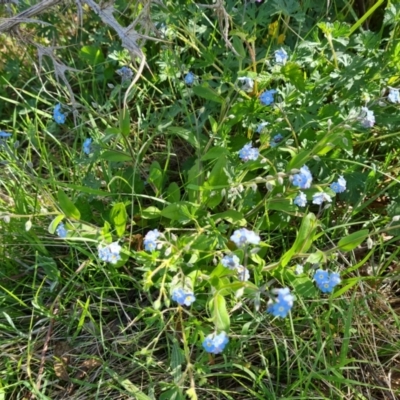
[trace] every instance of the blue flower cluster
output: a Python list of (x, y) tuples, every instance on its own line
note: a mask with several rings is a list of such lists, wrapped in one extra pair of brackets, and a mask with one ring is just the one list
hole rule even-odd
[(253, 91), (254, 85), (254, 80), (248, 77), (240, 77), (237, 79), (243, 83), (242, 88), (243, 91), (249, 92)]
[(323, 202), (332, 202), (332, 200), (330, 196), (327, 193), (323, 192), (318, 192), (313, 195), (313, 204), (322, 205)]
[(333, 182), (330, 186), (331, 189), (336, 193), (341, 193), (345, 191), (346, 189), (346, 180), (342, 177), (344, 176), (340, 176), (337, 182)]
[(61, 238), (66, 238), (67, 236), (68, 231), (65, 227), (64, 223), (60, 222), (56, 229), (56, 231), (57, 235)]
[(324, 293), (330, 293), (333, 291), (334, 287), (338, 285), (341, 281), (340, 276), (338, 273), (326, 271), (319, 269), (317, 270), (316, 270), (314, 275), (314, 279), (318, 288)]
[(182, 288), (177, 288), (173, 290), (172, 295), (172, 300), (176, 301), (179, 305), (183, 305), (190, 306), (196, 299), (193, 292), (187, 292)]
[(66, 119), (66, 114), (61, 112), (61, 105), (59, 104), (57, 104), (54, 109), (53, 113), (53, 117), (56, 123), (60, 124), (64, 124)]
[(300, 172), (293, 175), (292, 183), (293, 185), (298, 187), (301, 189), (306, 189), (310, 188), (312, 181), (312, 177), (311, 173), (309, 169), (305, 164), (304, 166), (300, 168)]
[(288, 58), (288, 55), (286, 51), (282, 48), (280, 49), (275, 51), (275, 62), (279, 64), (285, 64)]
[(250, 276), (249, 270), (245, 267), (241, 265), (240, 266), (240, 261), (238, 257), (236, 255), (232, 254), (230, 255), (225, 255), (221, 261), (221, 264), (225, 267), (230, 269), (231, 270), (236, 270), (238, 274), (238, 279), (242, 281), (246, 281), (249, 280)]
[(223, 330), (220, 334), (209, 334), (205, 339), (202, 344), (204, 349), (209, 353), (216, 354), (218, 354), (222, 352), (229, 341), (229, 339), (227, 335)]
[(360, 118), (362, 126), (366, 128), (370, 128), (374, 126), (375, 122), (375, 117), (373, 111), (368, 109), (367, 107), (363, 107), (361, 108), (362, 112)]
[(296, 197), (293, 202), (294, 204), (300, 207), (305, 207), (307, 204), (307, 199), (306, 195), (302, 192), (300, 191), (298, 195)]
[(11, 133), (7, 133), (3, 131), (0, 131), (0, 138), (8, 138), (12, 136), (12, 135)]
[(270, 142), (270, 146), (274, 148), (278, 146), (280, 142), (284, 139), (284, 136), (281, 134), (277, 134), (272, 138)]
[(124, 66), (117, 70), (116, 69), (116, 73), (121, 76), (122, 80), (121, 78), (122, 82), (129, 80), (133, 77), (133, 71), (128, 67)]
[(244, 161), (257, 160), (257, 159), (259, 156), (259, 151), (257, 148), (253, 148), (251, 143), (247, 143), (239, 152), (239, 157)]
[(388, 100), (393, 103), (400, 103), (400, 93), (398, 89), (396, 89), (390, 88), (390, 91), (388, 96)]
[(279, 289), (276, 289), (277, 297), (274, 302), (273, 300), (267, 309), (267, 312), (272, 314), (273, 316), (278, 317), (285, 318), (288, 314), (293, 306), (294, 296), (290, 292), (290, 288), (283, 288)]
[(256, 131), (256, 132), (260, 134), (261, 133), (262, 133), (264, 129), (268, 124), (269, 126), (269, 122), (266, 122), (264, 121), (259, 124), (258, 125)]
[(153, 230), (149, 231), (144, 238), (144, 246), (146, 251), (150, 251), (151, 252), (157, 249), (157, 240), (160, 235), (160, 232), (156, 229)]
[(259, 97), (261, 104), (267, 106), (273, 103), (274, 101), (274, 95), (278, 92), (274, 89), (270, 90), (267, 90), (262, 93)]
[(116, 264), (121, 258), (120, 254), (121, 248), (121, 246), (117, 243), (119, 242), (114, 242), (110, 244), (105, 246), (99, 246), (98, 251), (99, 258), (103, 261), (108, 262), (112, 264)]
[(188, 72), (184, 78), (184, 82), (188, 85), (192, 85), (193, 84), (195, 79), (195, 75), (191, 72)]
[(84, 153), (88, 155), (92, 152), (91, 151), (92, 138), (87, 138), (83, 143), (83, 144), (82, 148)]
[(248, 230), (245, 228), (241, 228), (241, 229), (234, 231), (234, 232), (230, 238), (236, 245), (237, 247), (241, 247), (245, 245), (250, 244), (258, 245), (260, 242), (260, 236), (255, 233), (255, 232)]

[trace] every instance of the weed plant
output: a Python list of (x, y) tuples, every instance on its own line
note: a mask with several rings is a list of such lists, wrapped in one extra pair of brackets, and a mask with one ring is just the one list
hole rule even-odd
[[(76, 9), (62, 4), (40, 17), (46, 24), (22, 24), (18, 37), (2, 36), (2, 59), (0, 63), (0, 138), (1, 165), (0, 217), (2, 264), (0, 271), (0, 399), (136, 399), (140, 400), (223, 399), (396, 399), (400, 398), (399, 246), (400, 224), (399, 170), (400, 82), (399, 4), (392, 2), (374, 1), (361, 12), (351, 2), (338, 0), (329, 2), (282, 0), (209, 2), (202, 4), (187, 0), (156, 2), (116, 0), (114, 16), (125, 27), (149, 6), (151, 19), (142, 22), (143, 33), (154, 38), (143, 45), (147, 64), (140, 79), (130, 88), (138, 69), (114, 32), (85, 6), (81, 26)], [(57, 58), (37, 57), (37, 45), (52, 46)], [(58, 76), (54, 60), (67, 67), (66, 81)], [(22, 1), (0, 11), (27, 9), (30, 3)]]

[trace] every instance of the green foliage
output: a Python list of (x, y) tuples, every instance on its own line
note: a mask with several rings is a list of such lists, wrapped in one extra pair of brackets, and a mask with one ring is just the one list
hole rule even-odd
[[(131, 30), (157, 39), (137, 42), (146, 56), (146, 69), (130, 91), (126, 109), (122, 103), (132, 78), (124, 79), (115, 71), (127, 66), (137, 73), (137, 65), (116, 35), (96, 14), (84, 8), (82, 27), (73, 22), (77, 10), (60, 7), (42, 15), (45, 25), (22, 25), (42, 47), (54, 42), (58, 62), (69, 68), (64, 80), (54, 74), (55, 65), (49, 57), (43, 57), (39, 76), (30, 61), (36, 57), (36, 47), (6, 40), (0, 69), (1, 129), (13, 135), (0, 141), (2, 156), (0, 206), (3, 269), (0, 275), (0, 326), (4, 334), (0, 342), (5, 358), (0, 363), (0, 398), (64, 398), (67, 389), (77, 398), (199, 399), (366, 398), (400, 394), (399, 389), (361, 371), (371, 358), (388, 377), (397, 367), (399, 319), (390, 302), (397, 296), (395, 280), (398, 257), (399, 213), (399, 104), (389, 101), (389, 89), (399, 87), (399, 6), (389, 1), (383, 11), (378, 0), (362, 13), (352, 3), (280, 0), (258, 2), (226, 0), (223, 9), (184, 0), (142, 3), (117, 0), (113, 15), (122, 26), (137, 23)], [(270, 316), (279, 289), (289, 288), (294, 298), (286, 319)], [(328, 293), (322, 293), (313, 276), (316, 269), (338, 272), (342, 280)], [(206, 354), (205, 339), (226, 332), (230, 342), (214, 354)], [(296, 186), (296, 177), (306, 165), (313, 177), (309, 185)], [(60, 104), (67, 122), (57, 125), (52, 117), (55, 104)], [(369, 127), (363, 126), (363, 106), (373, 111), (376, 121)], [(262, 105), (258, 97), (266, 90), (276, 90), (272, 104)], [(341, 175), (346, 179), (346, 188), (337, 194), (332, 185)], [(244, 229), (257, 235), (243, 244), (237, 238)], [(243, 147), (250, 143), (258, 156), (243, 157)], [(285, 63), (277, 61), (276, 52), (283, 48), (289, 56)], [(193, 84), (185, 84), (184, 76), (190, 71), (196, 76)], [(301, 189), (308, 202), (304, 208), (297, 203)], [(331, 199), (320, 205), (315, 200), (322, 192)], [(66, 238), (58, 237), (60, 222), (68, 232)], [(89, 152), (81, 147), (87, 138), (93, 139)], [(22, 2), (13, 6), (18, 12), (30, 6)], [(253, 80), (249, 88), (239, 77)], [(379, 28), (366, 30), (369, 21)], [(176, 296), (183, 289), (183, 300)]]

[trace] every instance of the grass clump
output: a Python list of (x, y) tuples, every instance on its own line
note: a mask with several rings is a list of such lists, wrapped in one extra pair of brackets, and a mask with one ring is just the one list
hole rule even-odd
[[(45, 26), (21, 25), (21, 35), (32, 34), (32, 40), (21, 58), (21, 42), (9, 39), (0, 68), (2, 183), (0, 196), (2, 268), (0, 278), (1, 331), (0, 396), (12, 399), (187, 399), (395, 399), (399, 396), (398, 241), (398, 143), (399, 109), (397, 37), (400, 8), (390, 3), (383, 10), (373, 5), (358, 18), (350, 3), (238, 2), (199, 4), (184, 1), (131, 3), (120, 0), (114, 4), (113, 18), (124, 28), (135, 19), (139, 50), (131, 56), (115, 31), (85, 5), (82, 26), (72, 20), (77, 14), (61, 6), (42, 16)], [(39, 74), (34, 70), (35, 48), (42, 56)], [(374, 30), (364, 29), (367, 18)]]

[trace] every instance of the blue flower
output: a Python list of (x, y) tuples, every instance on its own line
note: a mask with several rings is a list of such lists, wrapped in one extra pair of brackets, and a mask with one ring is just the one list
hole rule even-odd
[(300, 168), (300, 172), (294, 175), (293, 178), (292, 183), (293, 185), (298, 187), (301, 189), (305, 189), (310, 188), (312, 181), (312, 176), (309, 169), (305, 164), (304, 166)]
[(238, 80), (242, 82), (243, 82), (242, 89), (243, 90), (247, 92), (251, 92), (253, 90), (254, 86), (254, 80), (248, 77), (239, 77)]
[(275, 51), (275, 62), (281, 64), (285, 64), (288, 58), (288, 55), (286, 51), (282, 48), (279, 48), (281, 49)]
[(154, 251), (157, 247), (157, 239), (160, 235), (159, 231), (156, 229), (149, 231), (144, 238), (144, 246), (146, 251), (150, 251), (150, 252)]
[(375, 117), (373, 111), (369, 110), (367, 107), (363, 107), (361, 108), (362, 112), (360, 117), (361, 123), (365, 128), (370, 128), (374, 126), (375, 122)]
[(272, 138), (270, 142), (270, 146), (274, 148), (275, 147), (277, 147), (280, 142), (284, 139), (284, 136), (282, 134), (278, 134), (276, 135)]
[(327, 194), (323, 192), (318, 192), (313, 195), (313, 200), (312, 202), (313, 204), (322, 205), (322, 203), (326, 201), (328, 202), (332, 202), (332, 201), (331, 197)]
[(262, 105), (266, 105), (267, 106), (273, 103), (274, 101), (274, 94), (278, 92), (277, 91), (273, 89), (271, 90), (267, 90), (262, 93), (259, 97), (259, 99)]
[(314, 275), (314, 279), (318, 288), (324, 293), (330, 293), (333, 291), (334, 287), (338, 285), (341, 281), (340, 276), (339, 274), (334, 272), (330, 273), (328, 271), (324, 271), (320, 269), (316, 271)]
[(59, 104), (57, 104), (54, 109), (53, 113), (53, 117), (56, 123), (60, 124), (64, 124), (66, 119), (66, 114), (61, 112), (61, 105)]
[(262, 133), (264, 129), (268, 124), (269, 126), (269, 122), (266, 122), (265, 121), (261, 122), (260, 124), (258, 124), (256, 132), (260, 134), (261, 133)]
[(236, 255), (232, 254), (230, 255), (225, 255), (221, 261), (221, 263), (223, 266), (228, 268), (232, 270), (236, 269), (240, 264), (240, 260), (239, 259)]
[(0, 138), (7, 138), (12, 136), (12, 135), (11, 133), (7, 133), (3, 131), (0, 131)]
[(191, 292), (185, 292), (183, 288), (175, 288), (172, 294), (172, 300), (173, 300), (179, 303), (177, 304), (183, 305), (190, 306), (196, 299), (193, 293)]
[(192, 85), (193, 84), (195, 79), (195, 75), (191, 72), (188, 72), (184, 78), (184, 82), (188, 85)]
[(236, 244), (237, 247), (241, 247), (247, 244), (251, 244), (258, 245), (260, 241), (260, 237), (255, 233), (252, 231), (250, 231), (245, 228), (241, 228), (241, 229), (234, 231), (233, 235), (229, 238)]
[(133, 71), (128, 67), (124, 66), (117, 70), (116, 69), (116, 73), (121, 76), (122, 80), (121, 78), (122, 82), (129, 80), (133, 77)]
[(88, 155), (91, 153), (91, 148), (92, 138), (87, 138), (83, 143), (83, 152)]
[(268, 306), (267, 312), (272, 314), (273, 316), (278, 317), (285, 318), (288, 314), (293, 306), (294, 296), (290, 294), (289, 288), (283, 288), (281, 289), (277, 289), (276, 292), (278, 295), (276, 299)]
[(390, 88), (390, 91), (388, 96), (388, 100), (393, 103), (400, 103), (400, 93), (398, 89), (394, 89)]
[(250, 279), (250, 275), (249, 270), (245, 267), (241, 265), (238, 265), (236, 268), (236, 269), (238, 273), (238, 279), (243, 282), (247, 281)]
[(333, 182), (330, 186), (331, 189), (336, 193), (341, 193), (345, 191), (346, 189), (346, 180), (342, 177), (344, 176), (340, 176), (337, 182)]
[(204, 349), (208, 352), (213, 354), (217, 354), (222, 352), (229, 341), (229, 339), (227, 335), (223, 330), (221, 333), (217, 335), (215, 334), (211, 334), (206, 337), (202, 344)]
[(259, 151), (257, 148), (253, 148), (251, 143), (247, 143), (239, 152), (239, 156), (243, 161), (256, 160), (258, 160), (257, 159), (259, 155)]
[(108, 262), (112, 264), (116, 264), (121, 258), (120, 254), (121, 248), (121, 246), (117, 243), (119, 242), (114, 242), (110, 244), (102, 247), (101, 244), (98, 248), (98, 252), (99, 258), (103, 261)]
[(68, 231), (65, 227), (65, 226), (62, 222), (57, 226), (56, 231), (57, 235), (61, 238), (66, 238), (67, 236)]
[(306, 195), (302, 192), (300, 191), (299, 193), (294, 200), (294, 204), (300, 207), (305, 207), (307, 204), (307, 199)]

